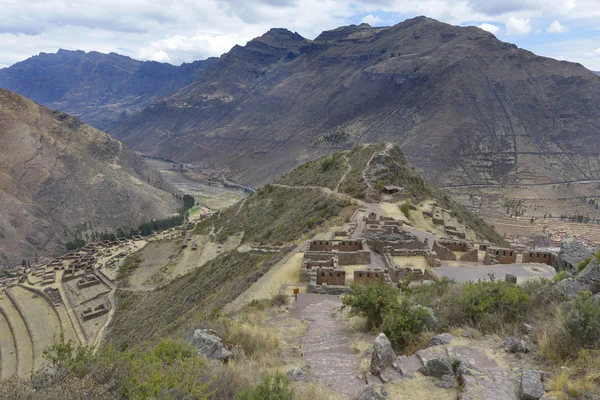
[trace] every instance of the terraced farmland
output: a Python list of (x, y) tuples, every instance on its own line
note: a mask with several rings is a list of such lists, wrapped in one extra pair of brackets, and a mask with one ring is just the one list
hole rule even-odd
[[(27, 326), (23, 318), (19, 312), (15, 307), (5, 292), (0, 295), (0, 308), (4, 317), (8, 324), (8, 327), (12, 335), (13, 341), (13, 346), (16, 350), (16, 367), (11, 362), (11, 357), (4, 357), (4, 353), (9, 353), (2, 348), (3, 357), (1, 366), (2, 370), (2, 377), (6, 376), (11, 371), (16, 370), (18, 377), (25, 377), (29, 376), (33, 369), (34, 358), (33, 353), (33, 343)], [(10, 344), (10, 339), (6, 340)]]

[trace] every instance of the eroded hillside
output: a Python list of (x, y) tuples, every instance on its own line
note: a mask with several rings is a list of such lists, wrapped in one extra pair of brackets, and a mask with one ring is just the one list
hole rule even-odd
[(499, 40), (492, 34), (475, 27), (457, 27), (419, 16), (387, 28), (374, 28), (367, 25), (349, 26), (326, 32), (311, 41), (285, 30), (272, 30), (243, 47), (237, 46), (208, 68), (200, 78), (175, 94), (126, 119), (111, 130), (112, 134), (137, 150), (182, 161), (215, 160), (233, 167), (233, 179), (258, 186), (311, 159), (358, 144), (385, 141), (400, 145), (410, 162), (436, 186), (467, 184), (546, 183), (599, 177), (597, 135), (600, 130), (600, 80), (592, 72), (577, 64), (542, 57)]
[(66, 114), (50, 110), (14, 93), (0, 89), (0, 207), (2, 211), (0, 222), (0, 264), (19, 262), (23, 259), (33, 261), (40, 256), (55, 255), (64, 250), (64, 246), (76, 226), (84, 223), (96, 230), (112, 229), (118, 226), (129, 227), (150, 219), (165, 217), (176, 211), (178, 204), (172, 194), (163, 190), (162, 177), (144, 164), (142, 159), (118, 141)]

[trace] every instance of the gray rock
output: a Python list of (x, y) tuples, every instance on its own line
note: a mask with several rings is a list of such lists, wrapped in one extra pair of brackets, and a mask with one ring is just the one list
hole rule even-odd
[(390, 342), (385, 334), (380, 333), (375, 340), (373, 346), (372, 350), (371, 363), (371, 373), (374, 375), (378, 375), (384, 370), (390, 366), (396, 358), (396, 356), (393, 350)]
[(367, 373), (365, 376), (365, 381), (367, 385), (374, 385), (382, 383), (382, 382), (378, 377), (371, 374), (372, 373)]
[(306, 376), (303, 370), (301, 369), (295, 368), (287, 374), (291, 381), (302, 381), (306, 380)]
[(222, 340), (215, 331), (208, 329), (199, 329), (195, 331), (190, 343), (196, 347), (198, 355), (202, 355), (210, 359), (214, 359), (227, 360), (233, 357), (233, 353), (227, 349), (227, 347), (223, 344)]
[(587, 247), (582, 243), (572, 238), (568, 238), (563, 241), (557, 260), (556, 267), (557, 271), (565, 270), (572, 274), (577, 274), (578, 270), (578, 265), (584, 260), (589, 257), (593, 257), (594, 254), (592, 250)]
[(506, 274), (505, 277), (505, 281), (509, 283), (516, 284), (517, 282), (517, 277), (515, 275), (511, 274)]
[(438, 325), (438, 320), (433, 310), (427, 307), (425, 307), (420, 305), (416, 305), (412, 307), (415, 308), (421, 308), (425, 310), (426, 310), (429, 315), (429, 316), (425, 318), (423, 326), (425, 330), (431, 331), (435, 331)]
[(437, 335), (432, 338), (427, 346), (428, 347), (436, 346), (441, 345), (446, 345), (450, 343), (455, 337), (452, 334), (448, 333), (444, 333)]
[(390, 383), (401, 380), (403, 378), (402, 374), (398, 372), (392, 367), (393, 368), (388, 368), (380, 373), (380, 376), (381, 382), (385, 384)]
[(453, 387), (454, 385), (454, 375), (444, 375), (441, 380), (436, 383), (435, 386), (442, 388), (449, 389)]
[(358, 400), (385, 400), (385, 396), (382, 393), (382, 387), (374, 385), (367, 386), (358, 393), (355, 399)]
[(530, 333), (532, 333), (535, 329), (535, 327), (534, 326), (530, 324), (524, 323), (523, 326), (524, 331), (529, 334)]
[(510, 337), (503, 342), (503, 347), (506, 352), (513, 353), (527, 353), (531, 351), (529, 344), (524, 340), (520, 338), (516, 337)]
[(446, 375), (453, 374), (451, 363), (445, 346), (434, 346), (417, 352), (417, 357), (421, 360), (423, 367), (419, 368), (419, 372), (427, 376), (434, 376), (440, 378)]
[(392, 364), (392, 368), (403, 376), (411, 376), (420, 369), (423, 365), (419, 358), (414, 355), (410, 356), (399, 356)]
[(526, 370), (522, 372), (519, 389), (520, 399), (523, 400), (537, 400), (544, 394), (544, 390), (543, 385), (541, 379), (540, 371)]
[(425, 365), (419, 369), (419, 372), (427, 376), (442, 377), (446, 375), (452, 374), (452, 367), (449, 358), (433, 358), (425, 363)]

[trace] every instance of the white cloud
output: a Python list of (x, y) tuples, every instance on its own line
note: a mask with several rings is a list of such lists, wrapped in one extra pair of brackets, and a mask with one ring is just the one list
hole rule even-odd
[(365, 16), (361, 21), (362, 23), (366, 23), (372, 26), (375, 26), (381, 24), (382, 20), (378, 15), (368, 14), (370, 15)]
[(600, 48), (596, 49), (593, 53), (593, 55), (600, 57)]
[(482, 23), (484, 24), (478, 25), (478, 27), (495, 35), (500, 31), (500, 27), (497, 26), (492, 24), (486, 23)]
[(531, 19), (527, 18), (517, 18), (512, 16), (507, 19), (506, 25), (506, 31), (508, 35), (523, 36), (527, 35), (531, 32), (532, 28), (530, 24)]
[(568, 28), (562, 25), (561, 24), (558, 20), (555, 20), (546, 30), (547, 32), (552, 33), (560, 33), (567, 32), (568, 30)]
[[(0, 65), (10, 65), (40, 52), (56, 52), (59, 48), (118, 52), (136, 58), (164, 60), (177, 64), (211, 56), (218, 56), (236, 44), (242, 45), (273, 27), (283, 27), (312, 39), (322, 31), (362, 20), (373, 25), (398, 22), (413, 16), (424, 15), (449, 23), (459, 25), (473, 24), (500, 36), (511, 35), (510, 39), (522, 47), (521, 38), (556, 20), (569, 27), (576, 35), (583, 29), (592, 30), (600, 26), (600, 8), (597, 0), (338, 0), (165, 0), (159, 1), (143, 0), (0, 0)], [(588, 54), (598, 47), (598, 43), (594, 48), (586, 50)], [(540, 36), (548, 34), (544, 28)]]

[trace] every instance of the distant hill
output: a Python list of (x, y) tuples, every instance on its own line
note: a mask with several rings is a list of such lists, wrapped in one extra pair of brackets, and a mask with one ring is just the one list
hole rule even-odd
[(600, 72), (598, 71), (591, 71), (598, 75), (600, 75)]
[(0, 89), (0, 211), (0, 267), (18, 262), (22, 259), (33, 260), (37, 257), (64, 253), (65, 245), (78, 225), (85, 224), (100, 232), (107, 229), (112, 230), (117, 227), (130, 227), (153, 218), (165, 217), (175, 212), (178, 205), (171, 194), (161, 189), (163, 185), (160, 175), (146, 165), (142, 159), (118, 141), (66, 114), (50, 110), (14, 93)]
[(537, 183), (600, 178), (600, 141), (600, 82), (594, 74), (579, 64), (545, 58), (499, 40), (492, 34), (475, 27), (459, 27), (418, 16), (391, 27), (374, 28), (365, 24), (348, 26), (321, 33), (314, 41), (285, 30), (274, 29), (242, 46), (237, 46), (209, 67), (196, 81), (172, 95), (123, 120), (108, 131), (129, 146), (146, 153), (183, 161), (217, 161), (232, 167), (233, 179), (259, 186), (311, 159), (361, 143), (392, 142), (401, 146), (408, 160), (436, 186), (478, 184)]
[(99, 129), (104, 129), (126, 114), (138, 111), (160, 98), (170, 95), (180, 88), (194, 81), (215, 58), (178, 66), (150, 61), (144, 62), (114, 53), (106, 54), (92, 52), (59, 50), (56, 54), (42, 53), (7, 68), (0, 69), (0, 87), (16, 92), (48, 107), (79, 116), (85, 122)]

